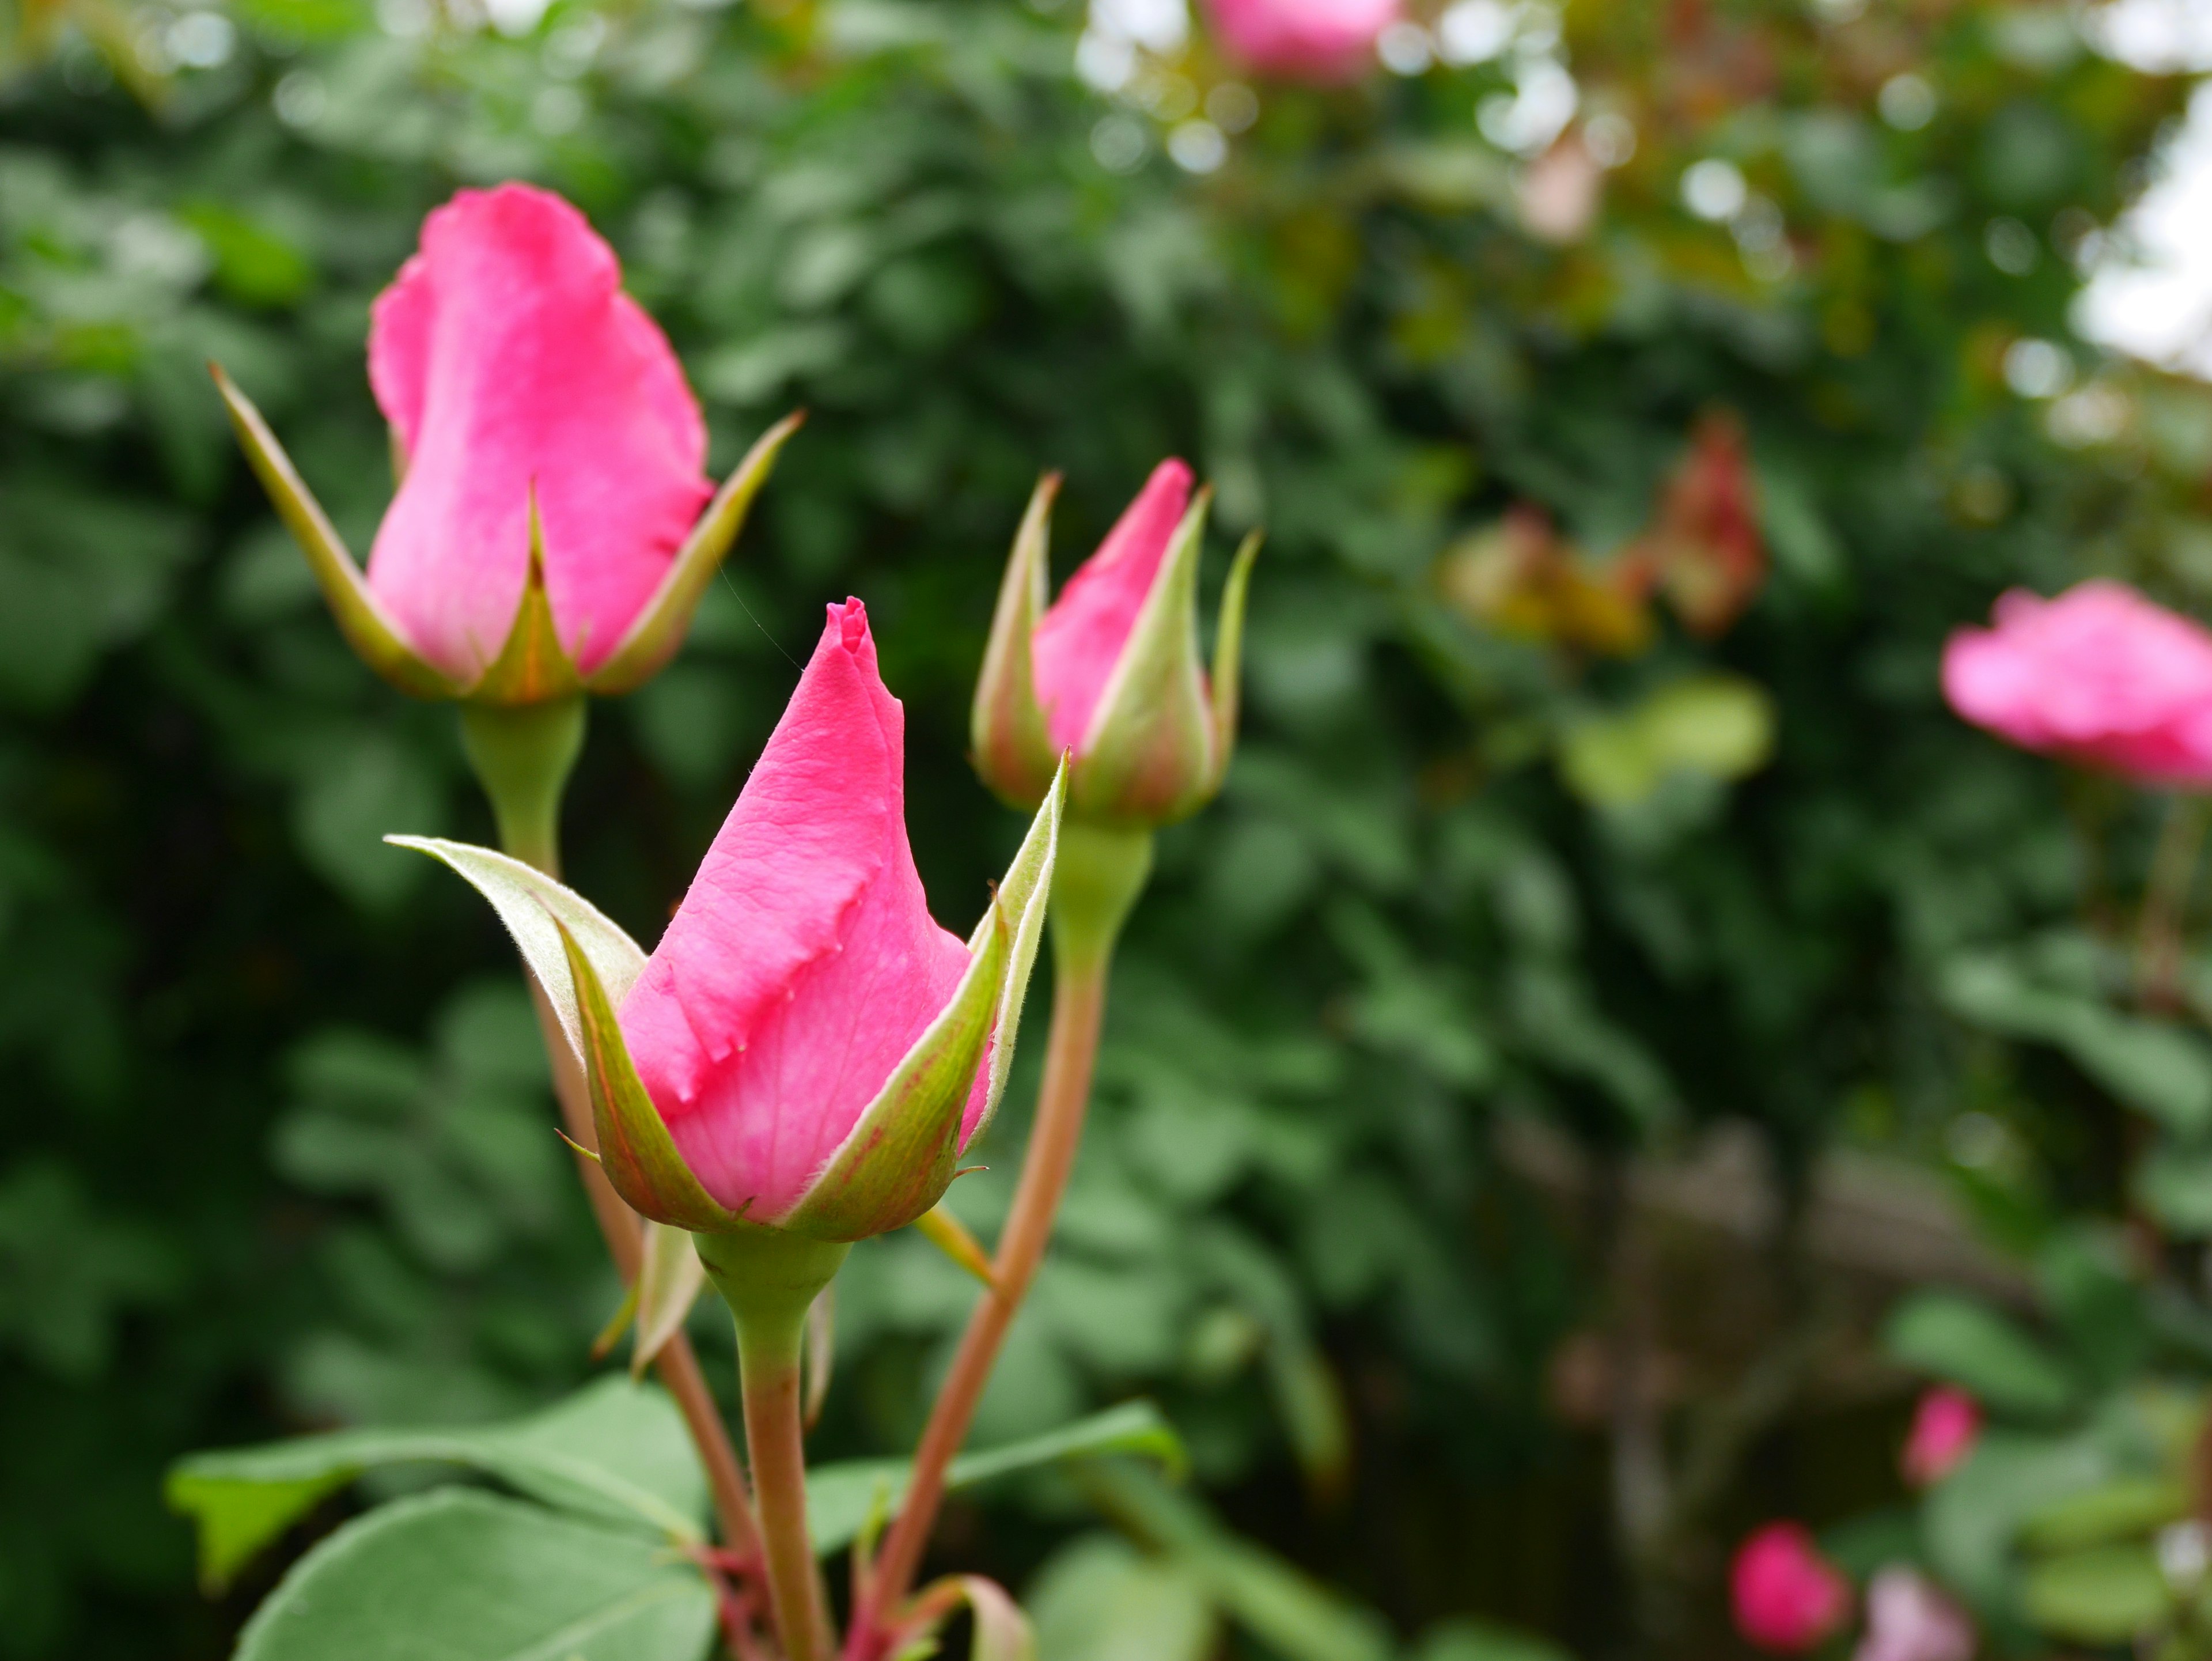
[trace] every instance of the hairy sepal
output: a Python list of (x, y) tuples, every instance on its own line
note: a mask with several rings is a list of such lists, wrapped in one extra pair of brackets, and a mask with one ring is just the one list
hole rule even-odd
[(217, 364), (208, 365), (248, 461), (281, 519), (298, 543), (345, 639), (364, 662), (401, 691), (422, 698), (450, 698), (461, 695), (462, 685), (416, 654), (368, 587), (364, 575), (258, 411)]
[(804, 421), (804, 412), (794, 412), (771, 428), (757, 441), (701, 515), (656, 589), (607, 659), (583, 682), (588, 691), (609, 696), (630, 691), (658, 672), (679, 648), (702, 598), (741, 530), (754, 500), (769, 476), (782, 447)]
[(1036, 487), (1018, 532), (996, 602), (988, 642), (970, 716), (974, 764), (990, 788), (1013, 805), (1031, 807), (1043, 797), (1052, 780), (1057, 759), (1035, 685), (1032, 635), (1048, 605), (1049, 513), (1060, 481), (1058, 473), (1046, 473)]
[(1218, 770), (1215, 725), (1198, 648), (1197, 578), (1209, 492), (1201, 490), (1182, 520), (1091, 720), (1071, 784), (1072, 807), (1082, 816), (1113, 822), (1158, 824), (1185, 816), (1208, 800)]
[(591, 1098), (602, 1165), (613, 1188), (633, 1208), (651, 1220), (698, 1232), (726, 1232), (743, 1226), (741, 1216), (725, 1208), (707, 1192), (684, 1159), (637, 1074), (623, 1037), (615, 1010), (589, 957), (558, 918), (551, 919), (567, 956), (582, 1037), (580, 1055)]
[(578, 999), (564, 934), (582, 952), (608, 995), (618, 1005), (643, 971), (647, 954), (617, 925), (571, 889), (526, 863), (495, 850), (441, 838), (395, 835), (384, 838), (391, 845), (421, 851), (448, 865), (483, 894), (509, 932), (531, 972), (544, 989), (568, 1038), (580, 1057), (583, 1055), (583, 1035)]

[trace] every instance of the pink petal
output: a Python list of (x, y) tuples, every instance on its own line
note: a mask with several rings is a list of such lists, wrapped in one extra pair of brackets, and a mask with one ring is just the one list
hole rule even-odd
[(368, 358), (371, 386), (409, 458), (405, 474), (372, 548), (368, 581), (421, 654), (457, 677), (470, 678), (496, 656), (512, 625), (528, 568), (528, 504), (534, 486), (544, 533), (547, 588), (560, 640), (586, 673), (605, 660), (651, 594), (708, 496), (704, 423), (664, 336), (620, 287), (617, 259), (578, 211), (556, 195), (510, 183), (489, 192), (463, 191), (425, 220), (421, 246), (374, 307)]
[(1162, 461), (1089, 560), (1075, 574), (1032, 632), (1034, 682), (1052, 741), (1058, 748), (1081, 751), (1097, 706), (1136, 622), (1177, 526), (1188, 508), (1194, 476), (1186, 463), (1173, 458)]
[(1353, 78), (1372, 63), (1376, 37), (1399, 15), (1398, 0), (1209, 0), (1208, 8), (1215, 30), (1230, 55), (1250, 69), (1290, 79), (1332, 83)]
[(1991, 630), (1960, 630), (1947, 644), (1942, 672), (1946, 696), (1959, 714), (2025, 748), (2056, 753), (2145, 782), (2205, 787), (2212, 779), (2212, 633), (2194, 621), (2156, 605), (2123, 584), (2099, 580), (2085, 582), (2050, 601), (2015, 590), (1997, 601)]
[(932, 921), (903, 826), (902, 708), (882, 685), (863, 605), (854, 599), (830, 609), (829, 624), (784, 715), (619, 1017), (641, 1079), (695, 1175), (720, 1203), (769, 1221), (796, 1202), (915, 1040), (950, 1000), (969, 960), (963, 943)]
[(1813, 1648), (1839, 1628), (1849, 1615), (1852, 1598), (1850, 1584), (1820, 1552), (1809, 1531), (1795, 1522), (1776, 1522), (1759, 1529), (1740, 1547), (1730, 1572), (1732, 1609), (1738, 1630), (1753, 1646), (1778, 1653), (1798, 1653)]

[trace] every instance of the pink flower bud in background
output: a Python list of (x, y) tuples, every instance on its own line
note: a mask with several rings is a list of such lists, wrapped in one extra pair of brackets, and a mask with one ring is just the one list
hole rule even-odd
[(1977, 1646), (1975, 1627), (1965, 1613), (1923, 1576), (1906, 1565), (1893, 1564), (1875, 1573), (1867, 1593), (1867, 1629), (1853, 1655), (1853, 1661), (1971, 1661)]
[(1739, 1633), (1754, 1646), (1778, 1653), (1796, 1653), (1809, 1650), (1838, 1630), (1850, 1615), (1853, 1590), (1845, 1577), (1820, 1555), (1810, 1532), (1799, 1523), (1778, 1521), (1759, 1529), (1741, 1545), (1732, 1565), (1730, 1580), (1733, 1616)]
[(1399, 15), (1398, 0), (1206, 0), (1214, 30), (1228, 55), (1249, 70), (1285, 79), (1329, 84), (1352, 80), (1373, 64), (1376, 38)]
[[(909, 848), (903, 818), (903, 709), (883, 685), (863, 605), (831, 606), (827, 627), (791, 701), (643, 973), (620, 1007), (620, 1025), (639, 1076), (692, 1175), (717, 1202), (757, 1222), (775, 1222), (793, 1208), (916, 1041), (952, 1000), (971, 961), (967, 946), (933, 921)], [(958, 1143), (972, 1138), (984, 1109), (987, 1067), (977, 1066), (965, 1089)]]
[(702, 473), (707, 440), (701, 411), (661, 331), (622, 289), (616, 256), (572, 205), (544, 190), (508, 183), (489, 192), (463, 191), (425, 220), (419, 250), (374, 304), (368, 349), (370, 385), (395, 434), (404, 476), (377, 535), (368, 567), (368, 586), (414, 653), (459, 683), (471, 683), (498, 657), (514, 624), (529, 572), (532, 495), (543, 540), (544, 585), (558, 642), (586, 676), (611, 654), (654, 592), (713, 490)]
[(1967, 1457), (1979, 1434), (1984, 1416), (1974, 1397), (1954, 1386), (1940, 1385), (1928, 1390), (1921, 1397), (1900, 1456), (1900, 1468), (1906, 1481), (1917, 1487), (1926, 1487), (1941, 1480)]
[(1134, 826), (1164, 824), (1196, 809), (1218, 789), (1235, 739), (1243, 611), (1256, 533), (1241, 549), (1224, 588), (1212, 680), (1199, 657), (1196, 593), (1206, 499), (1194, 499), (1189, 466), (1172, 458), (1162, 462), (1099, 545), (1048, 608), (1047, 526), (1057, 478), (1047, 477), (1032, 498), (1003, 582), (971, 719), (974, 758), (985, 781), (1006, 799), (1028, 806), (1040, 800), (1063, 754), (1070, 756), (1069, 806), (1078, 815)]
[(2141, 783), (2201, 788), (2212, 785), (2212, 630), (2154, 604), (2123, 583), (2093, 579), (2051, 600), (2016, 589), (1997, 600), (1991, 628), (1954, 631), (1943, 652), (1942, 682), (1946, 697), (1958, 714), (2022, 747), (2121, 774)]
[(1091, 556), (1067, 582), (1032, 633), (1036, 691), (1054, 749), (1080, 752), (1085, 748), (1093, 715), (1156, 580), (1170, 543), (1189, 505), (1193, 477), (1188, 464), (1173, 458), (1162, 461)]

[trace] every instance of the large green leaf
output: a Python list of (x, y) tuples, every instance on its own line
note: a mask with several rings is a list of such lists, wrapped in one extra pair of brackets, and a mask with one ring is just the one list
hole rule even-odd
[(1220, 1618), (1205, 1585), (1188, 1570), (1164, 1558), (1142, 1552), (1119, 1536), (1103, 1531), (1079, 1536), (1052, 1556), (1032, 1581), (1024, 1599), (1035, 1625), (1038, 1651), (1044, 1661), (1206, 1661), (1218, 1652)]
[(2094, 1548), (2051, 1557), (2029, 1566), (2023, 1581), (2023, 1599), (2029, 1619), (2045, 1631), (2073, 1640), (2099, 1645), (2122, 1643), (2166, 1623), (2174, 1613), (2174, 1598), (2153, 1552), (2147, 1544), (2125, 1544)]
[(477, 1491), (449, 1488), (382, 1506), (335, 1532), (303, 1557), (257, 1612), (242, 1634), (235, 1661), (701, 1661), (716, 1628), (715, 1597), (703, 1573), (666, 1543)]
[(697, 1540), (705, 1508), (705, 1488), (679, 1415), (659, 1389), (610, 1377), (540, 1413), (507, 1424), (422, 1428), (364, 1428), (187, 1457), (171, 1470), (167, 1492), (172, 1506), (191, 1516), (199, 1527), (201, 1579), (211, 1590), (219, 1590), (261, 1548), (320, 1500), (374, 1466), (419, 1463), (452, 1464), (482, 1472), (550, 1505), (676, 1540)]
[(2077, 1384), (2064, 1365), (1998, 1311), (1960, 1293), (1925, 1293), (1907, 1299), (1892, 1316), (1886, 1335), (1886, 1348), (1901, 1363), (1959, 1384), (1997, 1409), (2031, 1416), (2046, 1416), (2063, 1411), (2074, 1400)]
[[(954, 1461), (948, 1474), (948, 1488), (971, 1488), (995, 1479), (1060, 1462), (1116, 1455), (1142, 1457), (1178, 1473), (1186, 1463), (1182, 1444), (1173, 1429), (1149, 1401), (1132, 1401), (1045, 1434), (965, 1455)], [(841, 1462), (813, 1468), (807, 1476), (809, 1526), (817, 1551), (826, 1555), (851, 1542), (874, 1511), (886, 1518), (896, 1513), (905, 1495), (910, 1463), (902, 1458)]]

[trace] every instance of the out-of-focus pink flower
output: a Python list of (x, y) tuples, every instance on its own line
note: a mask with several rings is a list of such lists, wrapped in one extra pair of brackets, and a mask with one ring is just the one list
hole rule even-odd
[(544, 190), (510, 183), (488, 192), (464, 190), (425, 220), (420, 248), (374, 306), (368, 353), (371, 388), (396, 435), (405, 474), (373, 545), (367, 584), (413, 651), (459, 683), (471, 683), (501, 653), (516, 619), (529, 569), (532, 497), (543, 540), (544, 585), (558, 642), (586, 676), (608, 657), (656, 589), (709, 496), (703, 418), (665, 337), (622, 289), (616, 256), (572, 205)]
[(2050, 600), (2015, 589), (1997, 600), (1991, 629), (1961, 628), (1950, 637), (1942, 659), (1945, 695), (1958, 714), (2021, 746), (2116, 772), (2143, 783), (2198, 788), (2212, 787), (2212, 632), (2115, 581), (2092, 579)]
[(1099, 545), (1048, 607), (1047, 529), (1057, 477), (1041, 482), (1018, 535), (1002, 587), (971, 719), (975, 761), (985, 781), (1006, 799), (1026, 805), (1038, 801), (1064, 754), (1070, 757), (1069, 803), (1077, 814), (1132, 824), (1162, 824), (1193, 811), (1218, 790), (1236, 734), (1237, 666), (1246, 581), (1258, 538), (1247, 538), (1224, 589), (1212, 682), (1197, 653), (1196, 577), (1206, 502), (1194, 500), (1192, 471), (1180, 459), (1162, 461)]
[(1517, 204), (1522, 225), (1537, 240), (1562, 246), (1581, 240), (1594, 223), (1600, 204), (1604, 170), (1592, 155), (1578, 130), (1570, 130), (1522, 172), (1516, 190)]
[[(690, 1171), (717, 1203), (756, 1222), (776, 1223), (798, 1206), (920, 1037), (951, 1001), (970, 965), (970, 949), (933, 921), (909, 848), (903, 818), (903, 709), (882, 684), (862, 604), (830, 607), (829, 624), (791, 701), (667, 929), (619, 1011), (622, 1031), (640, 1078)], [(957, 1141), (963, 1147), (979, 1126), (989, 1071), (981, 1057), (957, 1085), (965, 1098)]]
[(1796, 1653), (1808, 1650), (1838, 1630), (1850, 1615), (1852, 1587), (1842, 1573), (1821, 1555), (1810, 1532), (1800, 1524), (1784, 1521), (1769, 1524), (1752, 1534), (1740, 1548), (1734, 1561), (1730, 1578), (1733, 1615), (1739, 1633), (1752, 1645), (1778, 1653)]
[(1376, 39), (1399, 15), (1398, 0), (1206, 0), (1215, 32), (1230, 55), (1251, 70), (1285, 79), (1329, 84), (1354, 79), (1373, 62)]
[(1976, 1630), (1968, 1616), (1928, 1579), (1910, 1567), (1895, 1563), (1881, 1569), (1870, 1582), (1867, 1596), (1867, 1629), (1854, 1653), (1853, 1661), (1971, 1661), (1977, 1647)]
[(1979, 1435), (1984, 1416), (1975, 1397), (1954, 1386), (1939, 1385), (1928, 1390), (1921, 1397), (1900, 1456), (1900, 1467), (1907, 1482), (1923, 1488), (1938, 1482), (1966, 1459)]

